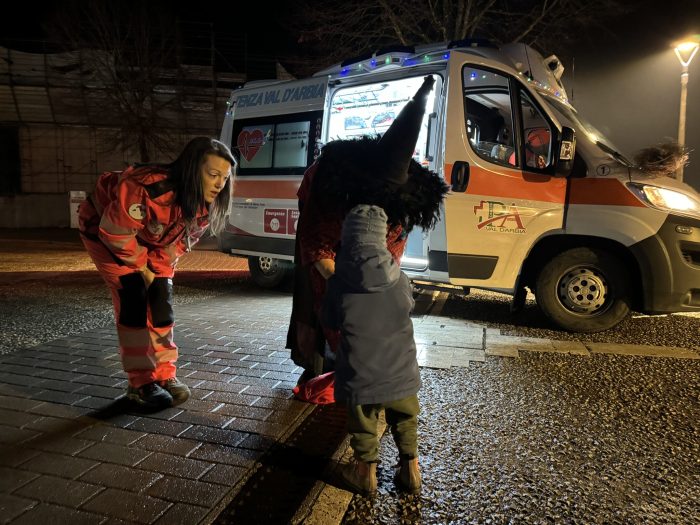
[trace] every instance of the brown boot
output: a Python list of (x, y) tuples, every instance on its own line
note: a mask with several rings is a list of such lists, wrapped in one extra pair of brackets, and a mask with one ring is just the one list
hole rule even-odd
[(376, 473), (377, 463), (371, 462), (365, 462), (354, 458), (348, 463), (341, 465), (340, 470), (340, 474), (344, 482), (355, 492), (365, 495), (369, 495), (377, 491), (377, 480)]
[(416, 494), (420, 492), (421, 484), (421, 478), (418, 460), (418, 458), (407, 459), (405, 458), (400, 458), (398, 471), (395, 476), (394, 481), (399, 488), (404, 491), (412, 494)]

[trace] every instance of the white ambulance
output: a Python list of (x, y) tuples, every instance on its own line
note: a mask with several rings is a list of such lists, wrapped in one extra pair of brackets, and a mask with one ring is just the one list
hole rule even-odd
[(463, 41), (445, 45), (387, 49), (333, 66), (307, 79), (282, 82), (250, 83), (231, 94), (221, 140), (240, 150), (240, 162), (227, 230), (220, 243), (225, 252), (248, 257), (253, 278), (261, 286), (275, 286), (291, 273), (298, 213), (296, 193), (303, 174), (328, 141), (384, 132), (427, 75), (436, 77), (414, 158), (442, 176), (452, 188), (444, 203), (441, 220), (433, 232), (412, 231), (402, 262), (402, 269), (417, 282), (467, 290), (472, 287), (512, 294), (515, 309), (525, 302), (525, 286), (533, 292), (541, 309), (555, 323), (568, 331), (595, 332), (613, 327), (633, 309), (648, 313), (700, 311), (700, 195), (689, 186), (669, 177), (653, 178), (635, 167), (572, 107), (560, 79), (563, 68), (555, 56), (547, 58), (521, 43), (498, 47), (482, 42)]

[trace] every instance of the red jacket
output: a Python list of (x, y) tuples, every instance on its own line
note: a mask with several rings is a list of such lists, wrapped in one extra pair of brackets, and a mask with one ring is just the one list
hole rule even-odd
[(208, 211), (203, 205), (192, 223), (186, 224), (179, 206), (175, 205), (175, 193), (166, 169), (152, 166), (130, 167), (122, 172), (107, 172), (100, 176), (95, 189), (86, 205), (81, 208), (81, 232), (94, 235), (122, 262), (135, 270), (141, 269), (147, 264), (154, 273), (170, 273), (181, 255), (189, 251), (203, 234), (208, 226)]
[[(315, 197), (311, 191), (312, 182), (318, 165), (314, 163), (306, 171), (297, 194), (299, 201), (300, 216), (297, 231), (297, 236), (299, 240), (300, 260), (303, 265), (310, 265), (321, 259), (335, 259), (336, 252), (340, 240), (343, 220), (347, 210), (336, 209), (331, 212), (323, 212), (318, 203), (314, 202)], [(395, 261), (399, 263), (405, 247), (407, 239), (401, 226), (393, 226), (387, 233), (387, 246)]]

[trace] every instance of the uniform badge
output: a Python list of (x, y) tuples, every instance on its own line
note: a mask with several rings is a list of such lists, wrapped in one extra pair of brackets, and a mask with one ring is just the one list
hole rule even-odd
[(161, 235), (164, 230), (164, 225), (156, 222), (150, 222), (147, 226), (148, 231), (154, 235), (158, 236)]
[(145, 206), (139, 203), (135, 203), (130, 205), (128, 209), (128, 213), (130, 217), (136, 220), (143, 220), (145, 217)]

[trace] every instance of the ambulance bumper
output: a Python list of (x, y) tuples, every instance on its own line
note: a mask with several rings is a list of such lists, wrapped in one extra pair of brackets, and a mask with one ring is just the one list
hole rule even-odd
[(700, 219), (669, 215), (657, 234), (630, 247), (640, 266), (643, 291), (643, 313), (700, 312)]

